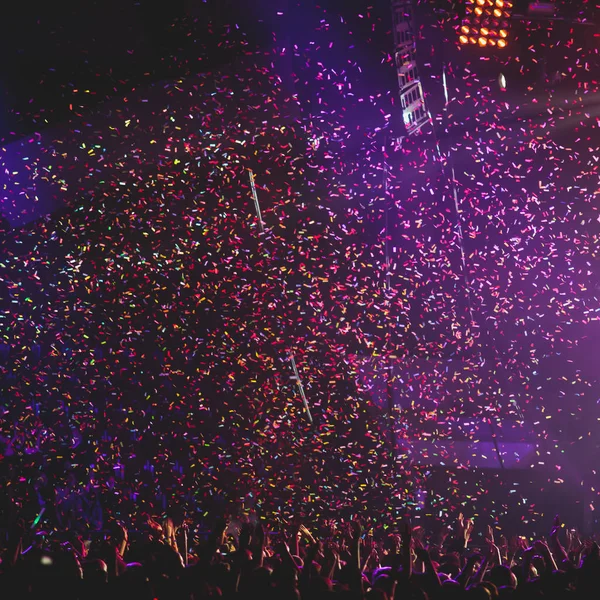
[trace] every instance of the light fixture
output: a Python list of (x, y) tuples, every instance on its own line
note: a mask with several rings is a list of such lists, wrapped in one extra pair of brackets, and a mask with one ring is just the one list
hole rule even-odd
[(492, 46), (502, 48), (507, 46), (511, 15), (514, 0), (465, 0), (466, 15), (457, 30), (460, 44), (467, 43), (481, 47)]

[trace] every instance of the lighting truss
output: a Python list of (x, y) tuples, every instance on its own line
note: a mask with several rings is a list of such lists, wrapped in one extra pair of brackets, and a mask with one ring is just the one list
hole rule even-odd
[(414, 28), (414, 17), (413, 0), (392, 0), (394, 42), (395, 46), (395, 62), (397, 70), (400, 97), (404, 123), (408, 135), (415, 135), (429, 120), (429, 115), (425, 103), (423, 91), (418, 72)]

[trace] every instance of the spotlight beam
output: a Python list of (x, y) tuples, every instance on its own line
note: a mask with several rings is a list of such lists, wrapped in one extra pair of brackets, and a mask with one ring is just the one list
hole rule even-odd
[(307, 416), (308, 420), (312, 426), (313, 420), (308, 403), (303, 384), (302, 383), (297, 366), (294, 355), (290, 351), (289, 355), (294, 375), (293, 377), (296, 381), (297, 387), (303, 403)]
[(255, 180), (253, 171), (249, 169), (249, 176), (252, 196), (254, 201), (257, 218), (259, 225), (260, 232), (264, 234), (264, 223), (262, 219), (262, 216), (259, 201), (255, 184)]

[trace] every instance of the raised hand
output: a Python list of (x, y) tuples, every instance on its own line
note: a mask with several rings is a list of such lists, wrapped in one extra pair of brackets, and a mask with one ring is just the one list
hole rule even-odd
[(413, 544), (415, 548), (417, 547), (424, 548), (425, 531), (423, 527), (419, 526), (414, 526), (412, 529)]
[(300, 524), (299, 529), (299, 531), (300, 535), (306, 537), (306, 538), (309, 542), (309, 543), (313, 544), (315, 543), (315, 539), (314, 537), (308, 529), (302, 524)]
[(362, 525), (358, 519), (355, 519), (350, 526), (350, 536), (352, 541), (354, 542), (358, 541), (362, 537), (363, 529)]
[(278, 540), (275, 546), (276, 552), (282, 557), (291, 557), (290, 548), (287, 541), (286, 537), (282, 535)]
[(492, 563), (493, 562), (497, 562), (495, 563), (502, 566), (502, 555), (500, 550), (498, 546), (492, 543), (489, 547), (488, 556), (488, 562)]
[(469, 542), (474, 526), (474, 519), (465, 519), (462, 513), (460, 513), (457, 521), (458, 525), (458, 536), (462, 545), (466, 548)]
[(553, 571), (557, 570), (557, 566), (554, 558), (547, 544), (541, 540), (536, 540), (533, 545), (533, 548), (536, 553), (543, 557), (547, 569)]
[(494, 532), (492, 526), (488, 525), (487, 528), (487, 534), (485, 539), (486, 543), (490, 544), (491, 545), (495, 545), (494, 534)]
[(253, 529), (252, 525), (248, 523), (244, 523), (242, 526), (239, 537), (239, 549), (242, 550), (249, 548), (251, 541), (252, 537)]
[(558, 538), (558, 534), (562, 525), (562, 523), (558, 514), (555, 517), (551, 531), (549, 536), (551, 540), (555, 540)]
[(374, 542), (373, 537), (371, 533), (367, 533), (364, 537), (363, 542), (363, 548), (364, 552), (366, 555), (370, 555), (374, 547)]
[(263, 524), (259, 521), (256, 525), (254, 531), (256, 540), (258, 544), (264, 545), (265, 540), (266, 536)]
[(337, 533), (337, 525), (334, 519), (332, 519), (325, 522), (325, 529), (326, 537), (330, 539), (334, 538), (336, 533)]
[(411, 524), (409, 520), (404, 520), (400, 529), (400, 534), (403, 544), (411, 542), (413, 535), (413, 529)]
[(328, 568), (324, 570), (328, 579), (333, 579), (335, 572), (340, 566), (340, 557), (337, 546), (333, 541), (329, 541), (325, 548), (325, 557)]

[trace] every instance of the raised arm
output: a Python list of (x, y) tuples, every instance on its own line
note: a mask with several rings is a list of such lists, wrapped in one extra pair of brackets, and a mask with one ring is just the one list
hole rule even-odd
[(553, 555), (553, 557), (556, 563), (560, 564), (564, 561), (568, 561), (569, 559), (568, 554), (560, 542), (559, 538), (559, 534), (562, 524), (559, 515), (556, 515), (553, 524), (549, 537), (549, 546)]
[(349, 566), (351, 569), (351, 590), (358, 596), (363, 597), (363, 591), (361, 567), (360, 550), (361, 538), (363, 530), (362, 526), (359, 521), (355, 520), (351, 525), (349, 544), (350, 558)]
[(418, 559), (423, 563), (426, 577), (431, 584), (431, 588), (437, 589), (441, 587), (441, 583), (435, 566), (432, 561), (428, 551), (422, 547), (415, 549), (416, 554)]
[(412, 526), (410, 522), (406, 521), (401, 531), (401, 560), (402, 572), (405, 579), (409, 580), (412, 575)]
[(201, 563), (209, 564), (214, 558), (219, 547), (224, 543), (225, 533), (228, 525), (227, 520), (223, 518), (218, 518), (210, 534), (205, 547), (199, 558)]
[(253, 538), (253, 544), (254, 548), (253, 555), (254, 562), (256, 566), (261, 567), (263, 566), (265, 549), (265, 543), (266, 537), (264, 528), (263, 523), (259, 521), (256, 526)]
[(480, 555), (470, 555), (467, 559), (465, 564), (461, 571), (455, 580), (462, 586), (460, 587), (466, 588), (474, 573), (474, 569), (476, 562), (480, 559)]
[(534, 541), (534, 549), (544, 560), (546, 569), (545, 573), (549, 575), (554, 571), (557, 570), (557, 566), (553, 556), (547, 544), (540, 540)]

